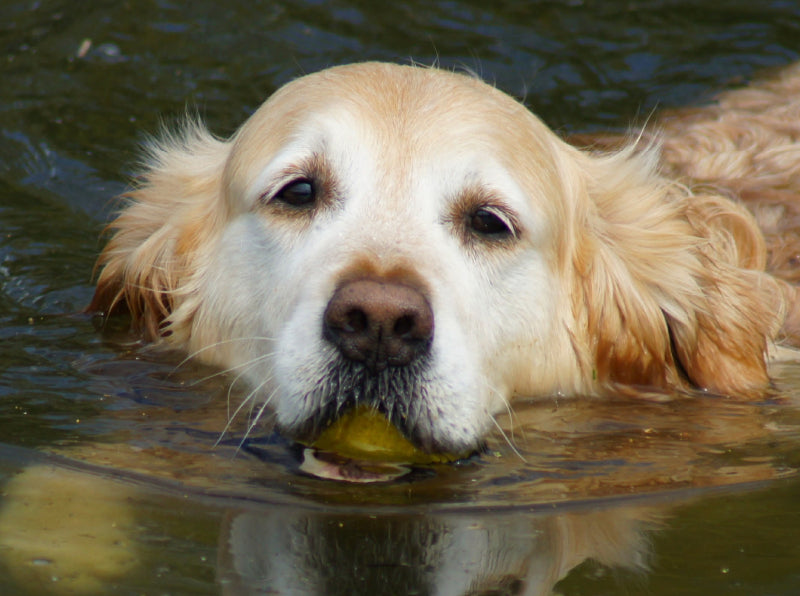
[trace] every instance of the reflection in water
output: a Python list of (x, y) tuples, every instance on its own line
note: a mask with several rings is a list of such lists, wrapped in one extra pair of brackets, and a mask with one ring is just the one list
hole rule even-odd
[(76, 594), (102, 594), (111, 582), (134, 572), (141, 563), (134, 537), (136, 510), (128, 504), (128, 499), (136, 493), (123, 484), (97, 476), (48, 465), (34, 465), (15, 476), (4, 487), (4, 497), (0, 504), (0, 568), (3, 576), (14, 580), (13, 589), (0, 590), (5, 593)]
[(282, 509), (231, 514), (224, 522), (220, 545), (219, 580), (226, 594), (237, 595), (270, 593), (306, 595), (399, 594), (427, 594), (441, 596), (475, 594), (550, 594), (554, 585), (574, 567), (590, 557), (604, 565), (644, 571), (648, 550), (645, 529), (652, 526), (655, 515), (650, 508), (618, 507), (592, 511), (543, 515), (515, 512), (500, 516), (428, 514), (384, 516), (346, 515)]
[[(224, 594), (346, 595), (397, 594), (461, 595), (466, 594), (550, 594), (555, 583), (588, 558), (604, 565), (645, 571), (648, 554), (647, 530), (655, 527), (659, 506), (630, 503), (547, 513), (528, 512), (524, 508), (506, 512), (428, 513), (423, 509), (385, 514), (376, 509), (371, 513), (341, 512), (294, 505), (232, 506), (228, 501), (219, 531), (216, 579)], [(7, 483), (0, 513), (0, 565), (15, 582), (14, 593), (22, 586), (36, 594), (103, 594), (122, 581), (132, 583), (155, 562), (154, 544), (145, 531), (149, 521), (135, 516), (153, 512), (154, 503), (170, 502), (170, 497), (140, 486), (83, 471), (50, 465), (34, 465)]]
[[(210, 551), (205, 570), (224, 594), (334, 595), (339, 594), (550, 594), (559, 581), (588, 559), (610, 568), (647, 574), (651, 539), (678, 504), (715, 487), (750, 485), (789, 474), (796, 449), (797, 421), (788, 415), (797, 410), (780, 401), (752, 405), (704, 396), (653, 396), (610, 400), (567, 400), (521, 403), (503, 430), (514, 443), (513, 450), (499, 435), (483, 457), (456, 465), (427, 466), (407, 479), (380, 485), (359, 485), (321, 480), (302, 473), (292, 447), (266, 436), (239, 450), (240, 434), (214, 448), (214, 438), (227, 419), (227, 396), (180, 410), (181, 376), (156, 377), (161, 385), (148, 386), (141, 378), (132, 409), (116, 411), (118, 427), (102, 441), (60, 450), (72, 459), (36, 456), (0, 467), (24, 469), (5, 482), (0, 508), (0, 563), (15, 592), (21, 586), (35, 594), (106, 594), (114, 585), (153, 586), (152, 569), (179, 568), (180, 540), (207, 535)], [(160, 572), (158, 582), (169, 592), (167, 579)], [(154, 366), (137, 359), (131, 367)]]

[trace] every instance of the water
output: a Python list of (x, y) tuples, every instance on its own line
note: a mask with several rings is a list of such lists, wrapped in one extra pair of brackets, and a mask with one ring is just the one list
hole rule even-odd
[(123, 189), (144, 135), (194, 109), (220, 134), (228, 134), (274, 89), (299, 74), (334, 64), (364, 59), (409, 60), (470, 68), (527, 103), (554, 128), (566, 133), (625, 128), (659, 108), (696, 102), (761, 70), (800, 58), (800, 9), (792, 2), (571, 2), (246, 2), (140, 3), (96, 2), (79, 10), (65, 2), (4, 2), (0, 8), (2, 79), (0, 90), (0, 479), (5, 487), (0, 513), (0, 593), (239, 594), (514, 594), (525, 588), (532, 594), (793, 594), (800, 592), (800, 483), (794, 473), (800, 464), (800, 364), (776, 366), (777, 396), (763, 403), (743, 405), (701, 395), (692, 400), (666, 395), (598, 402), (558, 397), (543, 403), (520, 403), (514, 420), (502, 421), (512, 445), (497, 434), (482, 457), (450, 466), (431, 466), (393, 484), (366, 486), (329, 482), (301, 474), (299, 450), (266, 432), (244, 441), (246, 414), (216, 443), (241, 390), (213, 371), (181, 363), (181, 356), (152, 354), (121, 329), (101, 335), (81, 311), (91, 296), (92, 268), (111, 197)]

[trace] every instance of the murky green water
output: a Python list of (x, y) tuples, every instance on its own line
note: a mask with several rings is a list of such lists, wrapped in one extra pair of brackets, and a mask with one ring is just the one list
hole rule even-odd
[(498, 434), (483, 457), (450, 466), (432, 466), (390, 485), (370, 486), (327, 482), (300, 473), (298, 451), (272, 435), (258, 433), (242, 444), (247, 417), (242, 416), (217, 445), (228, 415), (228, 381), (173, 358), (150, 354), (124, 333), (100, 335), (80, 311), (91, 296), (91, 274), (110, 197), (123, 189), (143, 134), (193, 108), (220, 134), (228, 134), (275, 88), (299, 74), (331, 65), (370, 58), (467, 66), (526, 102), (554, 128), (566, 132), (626, 127), (658, 107), (690, 104), (765, 67), (779, 66), (800, 58), (800, 6), (792, 2), (714, 1), (394, 2), (93, 2), (86, 6), (53, 1), (0, 3), (0, 481), (0, 594), (244, 594), (550, 594), (795, 594), (800, 592), (800, 480), (800, 364), (776, 366), (780, 398), (757, 405), (733, 404), (702, 395), (692, 402), (670, 396), (599, 403), (562, 398), (545, 403), (520, 404), (516, 421), (505, 425), (514, 448)]

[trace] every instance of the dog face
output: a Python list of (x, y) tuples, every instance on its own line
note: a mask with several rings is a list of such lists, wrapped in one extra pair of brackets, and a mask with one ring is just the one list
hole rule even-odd
[[(345, 69), (303, 79), (287, 87), (257, 112), (235, 138), (224, 176), (229, 219), (209, 264), (197, 318), (199, 326), (230, 329), (226, 336), (251, 340), (232, 344), (233, 362), (254, 362), (244, 372), (255, 386), (263, 384), (281, 427), (292, 434), (311, 434), (321, 422), (357, 402), (377, 406), (423, 448), (458, 449), (473, 445), (511, 393), (533, 389), (518, 386), (516, 368), (528, 368), (540, 391), (555, 390), (558, 379), (577, 375), (564, 334), (556, 331), (565, 324), (558, 274), (558, 208), (564, 200), (548, 132), (527, 112), (506, 97), (464, 77), (440, 77), (433, 71), (407, 69), (416, 76), (395, 78), (392, 90), (373, 70)], [(540, 354), (535, 361), (520, 362), (519, 352)], [(541, 148), (520, 154), (508, 148), (522, 145)], [(535, 181), (517, 173), (537, 172)]]
[[(129, 193), (130, 204), (112, 225), (116, 232), (101, 260), (103, 267), (92, 309), (110, 311), (124, 304), (144, 333), (227, 368), (250, 381), (252, 399), (267, 404), (279, 427), (290, 436), (311, 438), (338, 414), (359, 403), (378, 408), (423, 450), (463, 452), (474, 447), (512, 396), (601, 391), (616, 382), (676, 387), (689, 381), (720, 390), (748, 390), (765, 384), (764, 349), (779, 324), (757, 301), (780, 310), (766, 276), (742, 267), (736, 250), (702, 247), (699, 238), (712, 238), (720, 226), (702, 222), (704, 209), (729, 209), (739, 244), (758, 247), (759, 237), (745, 213), (715, 197), (688, 197), (654, 173), (652, 152), (591, 156), (566, 145), (516, 101), (473, 78), (437, 70), (381, 64), (362, 64), (323, 71), (288, 84), (267, 101), (228, 142), (217, 141), (197, 125), (153, 148), (143, 185)], [(735, 323), (717, 315), (707, 306), (722, 291)], [(748, 339), (731, 350), (726, 344), (744, 319)], [(766, 291), (749, 299), (734, 294), (757, 279)]]

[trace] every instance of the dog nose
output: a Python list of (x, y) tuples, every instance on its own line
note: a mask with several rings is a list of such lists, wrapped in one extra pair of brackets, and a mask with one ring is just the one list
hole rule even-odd
[(433, 337), (434, 321), (433, 313), (426, 299), (419, 290), (392, 281), (370, 280), (355, 280), (347, 283), (338, 288), (329, 302), (324, 315), (324, 337), (336, 346), (345, 357), (356, 362), (361, 362), (372, 372), (380, 372), (388, 366), (406, 366), (420, 353), (427, 349)]

